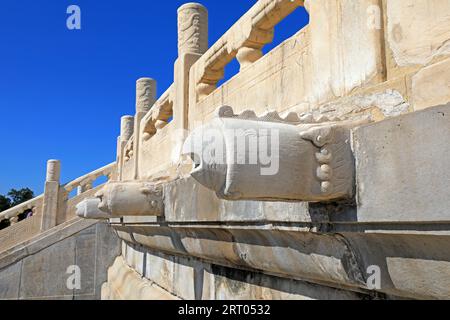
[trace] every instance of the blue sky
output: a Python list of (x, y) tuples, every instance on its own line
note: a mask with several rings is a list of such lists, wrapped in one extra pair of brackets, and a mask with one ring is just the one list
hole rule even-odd
[[(58, 159), (62, 161), (62, 182), (65, 183), (115, 160), (116, 140), (119, 133), (120, 116), (134, 113), (135, 81), (141, 77), (152, 77), (158, 81), (158, 93), (162, 94), (173, 81), (173, 63), (177, 57), (177, 7), (188, 1), (172, 0), (139, 0), (117, 1), (95, 0), (1, 0), (0, 5), (0, 135), (2, 142), (0, 157), (0, 195), (12, 188), (31, 187), (37, 194), (42, 193), (47, 159)], [(234, 22), (254, 4), (256, 0), (200, 0), (209, 10), (210, 44), (214, 43)], [(308, 22), (308, 17), (304, 9), (299, 9), (277, 26), (275, 42), (265, 47), (266, 52), (293, 34)], [(68, 30), (66, 26), (67, 7), (74, 4), (81, 8), (81, 30)], [(233, 76), (238, 70), (237, 62), (233, 62), (226, 69), (226, 78)]]

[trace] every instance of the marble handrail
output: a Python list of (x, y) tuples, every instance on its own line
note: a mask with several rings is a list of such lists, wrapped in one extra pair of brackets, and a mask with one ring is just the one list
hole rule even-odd
[[(107, 176), (109, 181), (116, 171), (116, 164), (115, 162), (96, 170), (62, 186), (61, 189), (67, 195), (76, 188), (78, 188), (78, 195), (83, 194), (83, 193), (92, 189), (92, 183), (101, 176)], [(34, 214), (41, 214), (43, 204), (45, 195), (43, 194), (19, 205), (9, 209), (0, 213), (0, 221), (6, 220), (10, 221), (11, 225), (18, 223), (18, 216), (28, 210), (36, 211), (36, 207), (41, 209), (37, 211), (39, 212), (34, 212)], [(68, 201), (67, 197), (65, 197), (65, 201)]]
[(79, 188), (83, 189), (79, 191), (79, 194), (86, 191), (92, 189), (92, 183), (100, 177), (105, 176), (110, 180), (115, 171), (116, 167), (116, 163), (114, 162), (79, 178), (63, 186), (64, 190), (68, 193), (72, 192), (75, 188)]
[(173, 115), (174, 88), (173, 83), (161, 96), (155, 103), (150, 110), (142, 120), (143, 128), (143, 139), (146, 141), (150, 139), (156, 133), (167, 125), (170, 119)]
[(40, 195), (40, 196), (34, 198), (17, 206), (16, 206), (5, 211), (0, 213), (0, 221), (5, 220), (10, 220), (15, 218), (24, 212), (28, 210), (31, 210), (42, 203), (44, 195)]
[[(114, 171), (116, 167), (116, 163), (112, 163), (92, 172), (73, 181), (63, 186), (66, 192), (71, 192), (76, 188), (82, 186), (87, 186), (98, 178), (102, 176), (106, 176), (110, 178)], [(44, 195), (41, 195), (19, 205), (4, 211), (0, 213), (0, 220), (9, 220), (16, 217), (24, 212), (24, 211), (32, 209), (38, 205), (43, 201)]]
[(274, 27), (295, 10), (299, 7), (304, 6), (304, 0), (260, 0), (243, 16), (214, 44), (205, 53), (193, 66), (196, 91), (198, 101), (207, 96), (216, 89), (217, 82), (223, 78), (225, 66), (236, 57), (243, 69), (260, 59), (263, 55), (262, 48), (273, 40), (274, 34)]

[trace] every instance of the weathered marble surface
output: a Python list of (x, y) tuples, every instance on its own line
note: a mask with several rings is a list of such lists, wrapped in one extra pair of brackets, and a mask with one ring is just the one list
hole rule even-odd
[(108, 278), (112, 280), (104, 284), (102, 288), (102, 300), (178, 300), (177, 298), (159, 287), (150, 281), (143, 279), (141, 275), (125, 264), (122, 257), (118, 257), (112, 266), (108, 271)]
[[(251, 299), (261, 300), (266, 299), (308, 300), (313, 299), (320, 299), (357, 300), (370, 297), (368, 295), (338, 289), (280, 277), (271, 276), (266, 274), (223, 267), (205, 262), (199, 259), (170, 255), (148, 251), (143, 248), (123, 243), (123, 263), (130, 267), (146, 279), (140, 281), (141, 285), (135, 285), (134, 289), (139, 293), (139, 287), (147, 281), (151, 281), (169, 294), (191, 300), (228, 300)], [(117, 286), (119, 280), (110, 274), (111, 286)], [(120, 289), (131, 288), (128, 284), (123, 283)], [(141, 295), (140, 299), (147, 298)]]
[(357, 222), (405, 222), (416, 223), (449, 221), (450, 195), (450, 171), (447, 163), (450, 158), (450, 104), (428, 109), (359, 128), (354, 132), (353, 140), (356, 162), (357, 195), (358, 207)]
[[(173, 271), (184, 267), (173, 264), (185, 264), (176, 257), (187, 257), (191, 260), (197, 259), (216, 265), (227, 267), (236, 271), (251, 270), (288, 279), (305, 280), (309, 282), (347, 290), (353, 292), (361, 292), (373, 297), (380, 295), (384, 298), (433, 299), (447, 299), (450, 293), (448, 283), (450, 272), (450, 252), (444, 249), (448, 246), (449, 235), (428, 235), (424, 234), (387, 231), (377, 232), (373, 230), (367, 233), (346, 232), (334, 233), (315, 233), (304, 230), (291, 230), (287, 227), (283, 229), (268, 225), (258, 228), (250, 226), (237, 226), (224, 228), (187, 227), (175, 226), (169, 228), (155, 225), (153, 226), (116, 226), (120, 238), (133, 245), (131, 249), (123, 249), (122, 253), (130, 267), (151, 277), (161, 286), (169, 286), (170, 290), (183, 290), (185, 283), (177, 283)], [(368, 285), (371, 274), (370, 269), (373, 265), (380, 269), (380, 289), (373, 291), (368, 289)], [(143, 255), (143, 250), (149, 250), (153, 254), (159, 256), (163, 252), (171, 262), (167, 262)], [(402, 270), (411, 270), (410, 274), (405, 274)]]
[(426, 108), (430, 106), (442, 105), (450, 102), (450, 59), (448, 59), (443, 61), (426, 67), (417, 72), (412, 78), (412, 99), (414, 110), (418, 111)]
[(427, 64), (437, 57), (450, 54), (450, 30), (448, 27), (450, 24), (450, 3), (445, 0), (388, 0), (386, 9), (387, 23), (387, 42), (390, 50), (392, 50), (393, 57), (398, 66), (404, 67), (414, 65), (423, 65)]
[[(110, 227), (103, 223), (95, 223), (91, 222), (87, 224), (83, 221), (78, 221), (53, 231), (41, 238), (5, 253), (0, 256), (0, 299), (101, 299), (101, 286), (107, 279), (107, 271), (120, 251), (118, 239)], [(67, 286), (67, 279), (74, 273), (67, 273), (69, 266), (79, 266), (81, 273), (81, 290), (69, 290)]]

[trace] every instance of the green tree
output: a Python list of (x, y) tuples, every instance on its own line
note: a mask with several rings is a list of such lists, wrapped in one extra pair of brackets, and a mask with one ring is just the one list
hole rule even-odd
[(11, 208), (11, 200), (9, 198), (2, 195), (0, 195), (0, 212), (4, 211), (10, 208)]
[[(13, 189), (8, 192), (7, 196), (0, 195), (0, 212), (4, 211), (34, 198), (34, 192), (28, 188), (23, 188), (19, 190)], [(0, 221), (0, 230), (1, 230), (9, 226), (10, 224), (8, 220)], [(18, 216), (20, 221), (26, 218), (26, 212)]]
[(13, 189), (11, 189), (8, 193), (8, 197), (10, 198), (11, 202), (11, 207), (13, 207), (25, 202), (34, 198), (34, 192), (28, 188), (23, 188), (19, 190)]

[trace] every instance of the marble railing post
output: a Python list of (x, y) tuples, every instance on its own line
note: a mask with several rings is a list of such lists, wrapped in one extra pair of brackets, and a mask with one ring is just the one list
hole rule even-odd
[[(134, 117), (128, 115), (121, 118), (120, 136), (118, 137), (117, 148), (117, 178), (120, 182), (122, 179), (122, 170), (124, 154), (124, 150), (126, 145), (133, 135), (134, 133)], [(109, 181), (111, 177), (108, 177)]]
[(136, 113), (134, 119), (134, 151), (134, 167), (135, 165), (134, 174), (134, 178), (139, 180), (139, 151), (141, 139), (140, 134), (140, 125), (141, 121), (145, 116), (156, 101), (157, 84), (156, 81), (150, 78), (142, 78), (137, 81), (136, 88)]
[(47, 164), (47, 173), (46, 178), (44, 195), (42, 216), (41, 225), (41, 233), (52, 228), (57, 225), (58, 209), (59, 198), (60, 188), (60, 168), (61, 168), (59, 160), (49, 160)]
[(188, 130), (189, 102), (189, 77), (190, 69), (194, 64), (208, 49), (208, 11), (203, 5), (196, 3), (188, 3), (178, 8), (178, 58), (175, 63), (174, 72), (174, 83), (175, 95), (173, 111), (174, 115), (174, 122), (177, 129)]
[(120, 138), (122, 142), (128, 142), (134, 133), (134, 117), (132, 116), (125, 116), (121, 118), (121, 125)]

